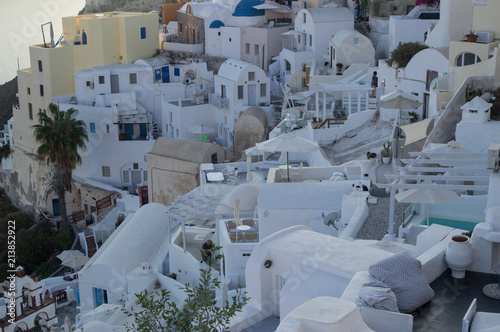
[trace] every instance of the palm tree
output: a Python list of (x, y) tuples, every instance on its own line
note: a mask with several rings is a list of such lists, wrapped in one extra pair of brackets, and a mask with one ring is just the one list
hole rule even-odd
[(82, 159), (78, 152), (78, 149), (85, 149), (85, 143), (88, 139), (85, 123), (81, 120), (76, 120), (74, 117), (78, 111), (72, 108), (61, 112), (56, 104), (52, 103), (49, 106), (50, 113), (46, 114), (42, 112), (38, 114), (40, 124), (33, 126), (36, 141), (41, 144), (37, 151), (38, 156), (42, 158), (48, 157), (54, 168), (53, 180), (56, 194), (58, 196), (63, 227), (67, 222), (65, 194), (67, 191), (71, 192), (72, 171), (77, 164), (81, 164)]

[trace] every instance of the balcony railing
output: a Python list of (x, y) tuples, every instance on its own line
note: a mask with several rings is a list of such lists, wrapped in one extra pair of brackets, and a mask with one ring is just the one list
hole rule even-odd
[(217, 94), (213, 93), (211, 94), (209, 94), (209, 103), (215, 107), (220, 108), (228, 108), (229, 106), (229, 100), (226, 98), (224, 98)]

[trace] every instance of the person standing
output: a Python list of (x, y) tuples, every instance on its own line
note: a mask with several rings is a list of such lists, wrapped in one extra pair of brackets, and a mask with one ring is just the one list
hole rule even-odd
[(377, 72), (375, 71), (374, 70), (371, 82), (372, 92), (371, 97), (374, 98), (375, 98), (375, 93), (378, 86), (378, 81)]
[(213, 251), (214, 247), (214, 245), (212, 241), (211, 240), (207, 240), (202, 246), (202, 254), (203, 262), (207, 262), (211, 263), (211, 255)]

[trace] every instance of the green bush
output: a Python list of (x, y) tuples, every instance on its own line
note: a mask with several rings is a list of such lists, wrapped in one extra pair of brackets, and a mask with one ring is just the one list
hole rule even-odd
[(56, 247), (55, 237), (52, 230), (52, 226), (48, 223), (44, 222), (36, 223), (36, 226), (29, 230), (25, 229), (19, 231), (16, 235), (16, 246), (17, 264), (23, 266), (27, 275), (31, 275), (42, 262), (46, 262), (54, 254)]
[(63, 250), (67, 250), (71, 249), (71, 247), (74, 241), (75, 237), (74, 233), (71, 227), (69, 225), (65, 230), (61, 231), (57, 236), (56, 240), (59, 247)]
[(50, 260), (42, 263), (38, 265), (34, 271), (37, 276), (42, 278), (47, 278), (59, 268), (61, 267), (61, 262), (57, 259), (52, 259)]
[(393, 50), (391, 54), (391, 58), (388, 61), (388, 63), (391, 67), (395, 61), (399, 68), (403, 68), (407, 66), (408, 62), (414, 57), (412, 56), (425, 49), (429, 47), (418, 42), (402, 43), (400, 42), (397, 48)]
[(7, 214), (0, 218), (0, 233), (6, 234), (8, 229), (8, 221), (15, 221), (15, 230), (18, 231), (22, 229), (28, 229), (34, 225), (34, 221), (32, 219), (29, 215), (25, 213), (20, 211), (12, 212)]

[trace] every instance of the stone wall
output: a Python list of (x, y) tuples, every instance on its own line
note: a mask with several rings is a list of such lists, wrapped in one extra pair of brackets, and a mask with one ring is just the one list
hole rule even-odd
[(191, 44), (198, 44), (203, 43), (203, 45), (205, 41), (204, 20), (201, 18), (197, 17), (181, 12), (177, 12), (178, 19), (178, 23), (179, 37), (182, 43)]

